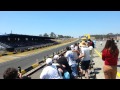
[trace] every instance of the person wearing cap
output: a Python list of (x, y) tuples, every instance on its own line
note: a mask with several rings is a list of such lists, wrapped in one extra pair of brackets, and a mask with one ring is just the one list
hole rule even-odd
[(88, 80), (89, 79), (88, 72), (90, 61), (90, 50), (87, 46), (86, 42), (84, 41), (83, 40), (80, 44), (81, 49), (81, 53), (79, 57), (80, 59), (81, 57), (81, 66), (82, 72), (85, 71), (85, 76)]
[(53, 61), (52, 63), (52, 58), (47, 58), (46, 60), (46, 64), (47, 66), (43, 69), (41, 74), (40, 75), (40, 79), (62, 79), (56, 66), (57, 65), (52, 65)]
[(53, 58), (54, 62), (58, 62), (56, 61), (60, 58), (59, 55), (56, 54), (56, 56), (55, 54)]

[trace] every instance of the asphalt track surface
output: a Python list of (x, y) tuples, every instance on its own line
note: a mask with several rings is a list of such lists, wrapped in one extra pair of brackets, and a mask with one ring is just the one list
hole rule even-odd
[(58, 52), (60, 50), (64, 49), (65, 47), (70, 45), (74, 43), (79, 41), (80, 40), (73, 42), (66, 45), (55, 48), (50, 50), (41, 52), (42, 53), (35, 54), (28, 56), (22, 57), (17, 59), (11, 60), (13, 61), (9, 61), (2, 63), (0, 63), (0, 79), (3, 79), (3, 75), (4, 71), (8, 68), (11, 67), (18, 68), (16, 67), (21, 66), (21, 68), (22, 70), (27, 68), (33, 64), (36, 63), (36, 59), (38, 59), (38, 61), (39, 61), (43, 60), (44, 56), (51, 55), (54, 53), (52, 52)]

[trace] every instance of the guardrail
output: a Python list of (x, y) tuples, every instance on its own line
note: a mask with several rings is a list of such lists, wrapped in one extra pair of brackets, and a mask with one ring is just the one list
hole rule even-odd
[[(43, 60), (38, 62), (38, 60), (36, 60), (36, 63), (35, 63), (29, 67), (23, 70), (21, 70), (22, 75), (24, 75), (25, 73), (26, 75), (24, 76), (27, 76), (33, 74), (36, 70), (31, 73), (27, 74), (26, 74), (27, 72), (28, 72), (37, 67), (40, 66), (40, 68), (39, 69), (45, 66), (46, 65), (45, 60), (46, 62), (46, 58), (51, 57), (49, 58), (53, 58), (55, 54), (60, 55), (66, 52), (66, 49), (63, 49), (57, 52), (52, 52), (54, 53), (50, 56), (48, 55), (43, 57), (45, 58)], [(20, 66), (19, 65), (19, 67), (20, 67)]]

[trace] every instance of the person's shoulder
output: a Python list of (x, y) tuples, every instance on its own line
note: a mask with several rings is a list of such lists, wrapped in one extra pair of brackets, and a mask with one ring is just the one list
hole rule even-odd
[(50, 67), (51, 66), (45, 66), (43, 69), (43, 71), (47, 71)]
[(103, 48), (102, 53), (104, 53), (109, 50), (106, 49), (104, 49)]
[(69, 51), (68, 51), (64, 54), (67, 55), (69, 54)]

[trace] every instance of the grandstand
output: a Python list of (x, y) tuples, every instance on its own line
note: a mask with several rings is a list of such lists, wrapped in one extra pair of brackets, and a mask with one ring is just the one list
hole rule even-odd
[(6, 49), (7, 51), (12, 52), (24, 51), (27, 50), (34, 49), (46, 46), (54, 45), (55, 44), (59, 44), (57, 42), (50, 40), (55, 38), (46, 37), (34, 36), (27, 35), (13, 34), (6, 34), (4, 35), (0, 35), (0, 46)]

